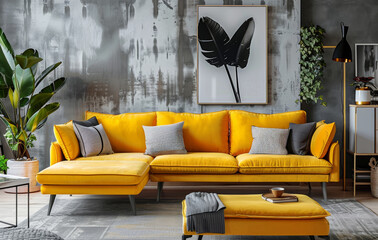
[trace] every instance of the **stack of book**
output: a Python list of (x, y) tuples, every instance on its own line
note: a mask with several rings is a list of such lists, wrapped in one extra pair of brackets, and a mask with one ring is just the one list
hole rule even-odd
[(298, 198), (295, 195), (284, 193), (283, 194), (281, 197), (273, 197), (275, 196), (271, 193), (264, 193), (266, 194), (262, 194), (262, 198), (266, 201), (273, 203), (279, 203), (294, 202), (298, 202)]

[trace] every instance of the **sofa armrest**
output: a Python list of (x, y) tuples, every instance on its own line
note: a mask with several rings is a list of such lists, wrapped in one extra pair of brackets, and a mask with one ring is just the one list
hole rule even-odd
[(50, 166), (61, 161), (65, 160), (64, 156), (62, 152), (62, 150), (58, 142), (52, 142), (50, 148)]
[(328, 159), (329, 161), (332, 165), (332, 172), (331, 170), (329, 181), (332, 182), (339, 182), (340, 176), (340, 147), (338, 142), (335, 142), (331, 144), (328, 155)]

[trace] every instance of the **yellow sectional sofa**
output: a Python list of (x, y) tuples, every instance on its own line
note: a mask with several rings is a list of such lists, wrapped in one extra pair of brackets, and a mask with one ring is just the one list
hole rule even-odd
[[(248, 182), (322, 182), (324, 198), (326, 199), (326, 182), (339, 182), (339, 145), (336, 141), (323, 149), (329, 149), (323, 159), (310, 155), (282, 155), (248, 154), (253, 142), (251, 131), (251, 126), (270, 128), (289, 128), (289, 123), (306, 123), (306, 111), (297, 111), (274, 114), (265, 114), (255, 113), (238, 110), (225, 111), (199, 114), (164, 112), (134, 113), (128, 113), (117, 115), (90, 112), (86, 112), (86, 120), (94, 116), (104, 127), (115, 154), (87, 157), (80, 157), (78, 151), (78, 143), (71, 131), (72, 123), (54, 126), (54, 131), (57, 136), (58, 142), (52, 142), (50, 150), (50, 167), (40, 172), (37, 176), (37, 180), (42, 184), (41, 193), (52, 195), (50, 211), (56, 194), (123, 194), (133, 196), (139, 194), (148, 180), (158, 183), (158, 202), (164, 182), (227, 182), (231, 183)], [(143, 154), (146, 147), (144, 133), (142, 126), (151, 126), (173, 124), (184, 120), (183, 135), (187, 154), (160, 155), (154, 158)]]

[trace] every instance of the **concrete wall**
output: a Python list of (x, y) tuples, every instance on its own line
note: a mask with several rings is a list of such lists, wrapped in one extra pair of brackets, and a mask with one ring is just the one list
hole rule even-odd
[[(378, 30), (377, 26), (378, 20), (378, 1), (374, 0), (313, 0), (309, 1), (303, 0), (301, 8), (301, 25), (306, 26), (312, 24), (319, 25), (325, 29), (327, 33), (325, 34), (324, 45), (337, 45), (341, 39), (340, 22), (344, 22), (349, 28), (347, 39), (352, 49), (353, 55), (355, 57), (354, 48), (355, 43), (378, 43)], [(325, 50), (325, 57), (327, 65), (324, 74), (325, 75), (323, 83), (324, 88), (321, 92), (328, 104), (327, 108), (313, 104), (302, 104), (302, 108), (308, 112), (308, 118), (315, 121), (324, 119), (328, 122), (336, 121), (337, 129), (335, 140), (338, 140), (342, 146), (343, 119), (342, 108), (342, 83), (343, 75), (342, 63), (332, 61), (333, 49)], [(355, 63), (353, 58), (353, 62), (347, 64), (347, 106), (354, 103), (354, 88), (350, 85), (353, 81), (355, 74)], [(352, 176), (353, 162), (352, 158), (348, 153), (347, 158), (347, 177)], [(349, 110), (347, 113), (347, 121), (349, 117)], [(341, 155), (344, 150), (341, 149)]]
[[(58, 61), (64, 62), (54, 74), (54, 78), (65, 76), (68, 82), (55, 99), (61, 102), (61, 109), (51, 117), (45, 127), (37, 133), (38, 142), (33, 152), (41, 161), (41, 169), (49, 165), (49, 145), (54, 139), (52, 128), (54, 124), (63, 123), (71, 119), (83, 119), (86, 110), (117, 114), (127, 112), (165, 110), (181, 112), (206, 112), (229, 108), (268, 113), (296, 110), (301, 107), (295, 101), (299, 93), (299, 54), (300, 0), (277, 1), (273, 0), (260, 1), (254, 0), (196, 0), (86, 0), (79, 1), (49, 0), (45, 1), (17, 0), (8, 1), (2, 0), (0, 4), (0, 24), (17, 52), (30, 47), (38, 49), (46, 66)], [(197, 4), (220, 5), (240, 4), (249, 5), (269, 5), (268, 43), (269, 47), (269, 104), (262, 106), (201, 106), (196, 103), (196, 32)]]

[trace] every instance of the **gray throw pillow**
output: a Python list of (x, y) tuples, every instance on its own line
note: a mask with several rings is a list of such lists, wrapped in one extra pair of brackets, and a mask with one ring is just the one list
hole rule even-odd
[(288, 154), (286, 147), (289, 133), (289, 129), (264, 128), (260, 128), (258, 127), (252, 126), (252, 135), (253, 139), (251, 148), (249, 154), (271, 154), (284, 155)]
[(79, 121), (73, 120), (73, 123), (76, 124), (87, 127), (94, 126), (95, 126), (99, 124), (97, 119), (95, 116), (87, 120), (83, 121)]
[(94, 126), (88, 127), (82, 126), (78, 124), (73, 123), (75, 133), (79, 141), (80, 148), (82, 156), (86, 157), (93, 156), (97, 155), (110, 154), (114, 153), (111, 146), (110, 142), (102, 125), (101, 124)]
[(145, 154), (153, 156), (168, 154), (183, 154), (187, 153), (184, 142), (183, 135), (183, 128), (184, 122), (180, 122), (174, 124), (158, 126), (143, 126), (144, 131), (145, 135), (146, 149)]
[(289, 127), (290, 131), (287, 144), (287, 148), (289, 153), (300, 155), (305, 155), (309, 153), (310, 149), (310, 147), (311, 139), (316, 127), (316, 123), (314, 122), (309, 122), (311, 123), (300, 124), (290, 123)]

